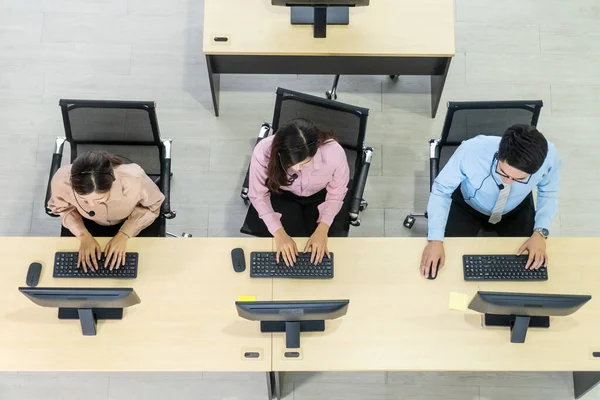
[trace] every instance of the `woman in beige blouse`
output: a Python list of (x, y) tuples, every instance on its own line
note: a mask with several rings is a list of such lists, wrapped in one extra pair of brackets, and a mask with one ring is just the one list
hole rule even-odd
[(101, 248), (93, 236), (113, 236), (104, 249), (106, 259), (104, 267), (117, 268), (124, 264), (127, 240), (135, 236), (155, 236), (155, 234), (144, 234), (143, 230), (151, 225), (159, 216), (164, 197), (156, 185), (137, 164), (123, 164), (120, 159), (108, 153), (92, 151), (82, 154), (71, 165), (60, 168), (53, 177), (51, 184), (52, 195), (48, 204), (53, 213), (61, 215), (63, 226), (80, 239), (80, 244), (78, 265), (82, 266), (85, 271), (89, 268), (98, 269), (98, 261), (101, 255)]

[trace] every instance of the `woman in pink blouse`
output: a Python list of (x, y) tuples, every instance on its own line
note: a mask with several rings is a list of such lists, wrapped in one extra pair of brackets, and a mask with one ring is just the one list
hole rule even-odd
[(117, 268), (124, 265), (127, 239), (136, 236), (156, 236), (156, 232), (149, 228), (145, 231), (159, 216), (164, 197), (156, 185), (137, 164), (123, 164), (120, 159), (107, 153), (93, 151), (82, 154), (71, 165), (60, 168), (51, 181), (51, 196), (48, 205), (52, 212), (61, 216), (63, 226), (69, 230), (72, 235), (80, 238), (80, 244), (78, 264), (85, 270), (89, 268), (98, 269), (98, 261), (101, 255), (101, 249), (94, 236), (113, 236), (104, 249), (106, 259), (104, 267)]
[(259, 142), (253, 152), (250, 168), (249, 197), (252, 204), (247, 222), (252, 232), (258, 236), (273, 236), (276, 242), (278, 263), (280, 254), (287, 266), (291, 266), (295, 263), (298, 250), (295, 242), (291, 237), (310, 237), (304, 251), (312, 250), (311, 262), (320, 263), (325, 255), (329, 256), (327, 248), (327, 238), (332, 225), (343, 224), (345, 220), (343, 214), (336, 218), (343, 205), (349, 179), (349, 168), (345, 153), (340, 144), (335, 141), (333, 133), (320, 131), (313, 123), (304, 119), (295, 119), (280, 127), (276, 134)]

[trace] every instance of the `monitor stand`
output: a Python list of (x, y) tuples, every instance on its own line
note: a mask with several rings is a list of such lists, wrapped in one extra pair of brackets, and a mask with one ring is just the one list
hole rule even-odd
[(289, 322), (281, 321), (261, 321), (261, 332), (265, 333), (284, 332), (286, 333), (286, 348), (292, 349), (296, 349), (300, 347), (300, 332), (323, 332), (325, 329), (325, 320), (316, 320), (314, 321), (287, 321)]
[(510, 327), (511, 333), (511, 343), (524, 343), (526, 337), (527, 331), (529, 327), (536, 328), (549, 328), (550, 324), (550, 317), (530, 316), (502, 315), (491, 314), (485, 314), (485, 326), (506, 326)]
[(326, 38), (326, 25), (349, 25), (349, 6), (335, 6), (331, 7), (317, 6), (313, 7), (305, 6), (291, 6), (291, 24), (296, 25), (314, 25), (314, 38)]
[(123, 316), (123, 308), (97, 308), (93, 309), (59, 308), (58, 313), (58, 318), (61, 319), (70, 320), (79, 319), (81, 324), (82, 332), (84, 336), (95, 336), (97, 333), (96, 324), (98, 320), (120, 320)]

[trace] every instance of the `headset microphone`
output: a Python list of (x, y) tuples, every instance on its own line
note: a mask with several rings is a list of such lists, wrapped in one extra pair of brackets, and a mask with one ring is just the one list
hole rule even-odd
[(286, 174), (287, 174), (291, 182), (295, 181), (298, 177), (298, 174), (295, 173), (291, 175), (288, 173), (283, 163), (282, 157), (281, 156), (279, 152), (278, 154), (279, 160), (282, 168)]
[(497, 184), (497, 185), (499, 189), (499, 190), (503, 190), (504, 189), (504, 185), (502, 184)]
[(95, 212), (93, 211), (88, 211), (90, 212), (85, 211), (87, 212), (90, 217), (94, 217), (95, 216)]

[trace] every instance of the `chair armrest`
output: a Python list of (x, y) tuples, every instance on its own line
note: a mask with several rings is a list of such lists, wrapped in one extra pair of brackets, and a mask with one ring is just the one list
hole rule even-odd
[(358, 220), (360, 209), (361, 202), (363, 199), (364, 191), (371, 163), (373, 151), (373, 147), (365, 147), (363, 150), (364, 159), (361, 165), (359, 176), (357, 180), (354, 185), (354, 191), (352, 195), (351, 204), (349, 214), (351, 222)]
[[(270, 124), (263, 122), (260, 128), (258, 136), (256, 141), (255, 146), (262, 140), (268, 136), (271, 130)], [(240, 196), (244, 201), (248, 201), (249, 181), (249, 171), (250, 165), (248, 167), (243, 184)]]
[(52, 160), (48, 179), (45, 199), (44, 206), (46, 214), (53, 217), (57, 217), (60, 216), (53, 213), (48, 206), (48, 203), (51, 197), (51, 182), (55, 174), (61, 165), (63, 153), (64, 145), (66, 138), (64, 137), (57, 137), (55, 141), (55, 145), (54, 152), (52, 156)]
[(435, 139), (431, 139), (429, 142), (430, 152), (430, 193), (435, 179), (439, 173), (439, 161), (440, 155), (438, 150), (439, 140)]
[(160, 189), (165, 197), (165, 199), (161, 207), (161, 214), (167, 219), (172, 219), (176, 217), (176, 212), (171, 210), (170, 201), (170, 193), (171, 171), (171, 155), (172, 139), (162, 139), (163, 151), (163, 159), (161, 163), (161, 168)]

